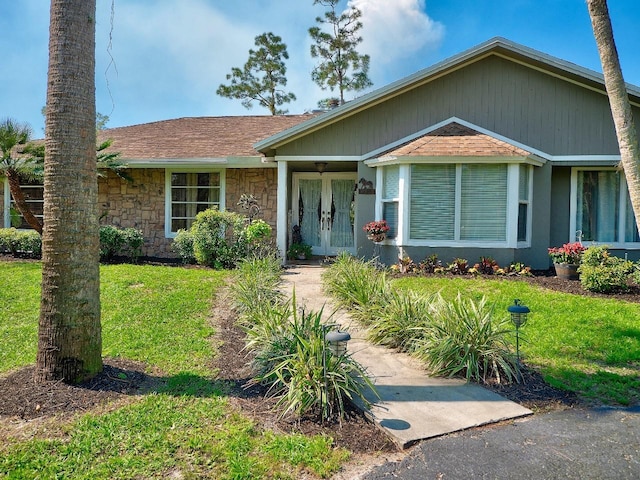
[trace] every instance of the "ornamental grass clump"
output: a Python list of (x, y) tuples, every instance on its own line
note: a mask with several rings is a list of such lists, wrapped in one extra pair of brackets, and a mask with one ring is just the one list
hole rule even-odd
[(363, 323), (369, 324), (375, 316), (371, 312), (386, 306), (389, 287), (385, 273), (377, 269), (373, 261), (365, 261), (346, 254), (341, 254), (335, 260), (331, 267), (323, 273), (323, 282), (328, 293), (338, 301), (339, 305), (351, 310), (355, 317)]
[(248, 336), (247, 349), (255, 355), (253, 365), (255, 374), (248, 385), (262, 384), (268, 387), (268, 396), (277, 398), (277, 404), (283, 417), (291, 413), (297, 415), (316, 414), (322, 421), (334, 418), (343, 419), (346, 409), (345, 401), (358, 399), (365, 404), (369, 404), (364, 394), (369, 390), (375, 394), (375, 388), (371, 380), (367, 377), (365, 369), (348, 354), (336, 355), (329, 349), (325, 336), (326, 332), (336, 325), (325, 324), (322, 319), (323, 311), (298, 311), (294, 294), (293, 299), (287, 303), (273, 306), (272, 313), (261, 317), (258, 324), (244, 326)]
[(464, 376), (466, 380), (486, 383), (493, 380), (499, 383), (518, 381), (517, 363), (509, 345), (509, 338), (512, 334), (509, 322), (506, 318), (496, 318), (493, 307), (488, 306), (484, 297), (478, 303), (472, 299), (465, 299), (459, 294), (454, 301), (446, 301), (438, 294), (431, 306), (431, 323), (425, 326), (420, 340), (416, 342), (415, 356), (425, 361), (432, 374), (450, 377), (457, 376)]
[[(390, 290), (386, 296), (386, 304), (377, 308), (373, 317), (376, 321), (372, 321), (367, 333), (367, 337), (371, 342), (406, 352), (410, 352), (414, 350), (416, 342), (421, 336), (421, 332), (431, 324), (431, 305), (435, 296), (427, 296), (412, 292), (400, 292), (396, 290)], [(373, 314), (375, 310), (369, 310)]]

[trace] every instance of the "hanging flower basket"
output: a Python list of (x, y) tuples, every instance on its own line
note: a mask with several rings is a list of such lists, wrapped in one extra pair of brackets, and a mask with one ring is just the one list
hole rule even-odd
[(372, 241), (377, 243), (382, 241), (386, 238), (386, 234), (390, 231), (390, 228), (385, 220), (380, 220), (367, 223), (363, 226), (363, 230), (367, 233), (367, 238)]
[(377, 243), (380, 242), (384, 241), (386, 237), (386, 233), (380, 233), (376, 234), (371, 234), (367, 235), (367, 238), (372, 241)]

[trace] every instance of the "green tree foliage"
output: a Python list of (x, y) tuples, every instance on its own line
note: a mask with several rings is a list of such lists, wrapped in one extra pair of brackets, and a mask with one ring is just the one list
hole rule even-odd
[(252, 108), (254, 101), (268, 109), (272, 115), (284, 114), (288, 112), (277, 107), (297, 99), (294, 94), (283, 90), (287, 83), (286, 74), (286, 68), (284, 60), (289, 58), (286, 46), (280, 37), (270, 32), (255, 37), (255, 43), (257, 50), (250, 49), (248, 59), (243, 68), (232, 67), (232, 73), (226, 75), (226, 79), (231, 81), (229, 85), (221, 84), (216, 91), (218, 95), (228, 98), (242, 100), (242, 105), (248, 109)]
[(24, 217), (27, 223), (39, 233), (43, 232), (41, 222), (32, 214), (20, 185), (21, 178), (31, 179), (36, 178), (43, 173), (42, 163), (39, 168), (35, 157), (29, 154), (28, 142), (31, 134), (31, 129), (29, 125), (20, 123), (12, 119), (8, 118), (0, 121), (0, 174), (8, 179), (11, 196), (13, 197), (16, 207)]
[(322, 17), (316, 17), (316, 21), (319, 25), (309, 29), (309, 33), (314, 43), (311, 47), (311, 58), (319, 58), (321, 63), (312, 70), (312, 80), (323, 89), (329, 88), (333, 92), (337, 87), (339, 94), (340, 105), (345, 104), (344, 91), (360, 91), (373, 85), (368, 75), (370, 57), (366, 55), (360, 55), (355, 48), (363, 41), (359, 33), (363, 25), (360, 19), (363, 13), (358, 9), (353, 7), (338, 15), (336, 11), (337, 0), (314, 0), (314, 5), (318, 3), (329, 8)]

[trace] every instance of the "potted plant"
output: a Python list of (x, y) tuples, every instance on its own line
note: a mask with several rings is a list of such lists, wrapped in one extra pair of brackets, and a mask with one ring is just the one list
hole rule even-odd
[(300, 243), (296, 242), (291, 244), (287, 252), (287, 257), (290, 259), (296, 259), (303, 260), (311, 258), (312, 254), (312, 247), (304, 243)]
[(587, 249), (579, 242), (572, 243), (567, 243), (560, 247), (553, 247), (548, 249), (549, 256), (554, 264), (556, 274), (559, 278), (577, 280), (579, 277), (577, 270), (581, 260), (583, 252)]
[(383, 241), (386, 237), (387, 232), (390, 231), (390, 228), (385, 220), (380, 220), (378, 221), (373, 221), (368, 223), (363, 226), (363, 230), (367, 233), (367, 238), (375, 242), (379, 242)]

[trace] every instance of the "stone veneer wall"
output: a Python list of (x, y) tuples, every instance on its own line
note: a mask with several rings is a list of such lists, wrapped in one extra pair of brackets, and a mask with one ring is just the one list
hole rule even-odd
[(131, 169), (126, 172), (133, 178), (132, 182), (122, 179), (111, 172), (107, 172), (107, 177), (99, 178), (98, 187), (98, 205), (101, 225), (112, 225), (122, 228), (132, 227), (142, 230), (145, 242), (141, 254), (145, 256), (168, 257), (176, 257), (170, 250), (172, 239), (165, 238), (164, 226), (165, 210), (165, 169)]
[(261, 213), (257, 217), (266, 221), (272, 228), (273, 237), (275, 238), (277, 215), (277, 168), (260, 168), (256, 169), (228, 169), (226, 172), (226, 190), (225, 201), (227, 210), (244, 214), (248, 213), (237, 206), (237, 204), (242, 194), (253, 195), (256, 199), (261, 209)]
[[(122, 228), (131, 227), (142, 230), (145, 241), (142, 251), (142, 255), (167, 258), (177, 257), (170, 249), (172, 239), (165, 237), (165, 169), (132, 169), (128, 171), (134, 182), (129, 182), (108, 171), (108, 176), (99, 179), (98, 205), (101, 218), (100, 225), (112, 225)], [(277, 168), (259, 168), (257, 169), (226, 169), (225, 201), (227, 210), (247, 214), (237, 204), (242, 194), (252, 194), (257, 200), (262, 212), (259, 216), (272, 226), (274, 237), (277, 217)]]

